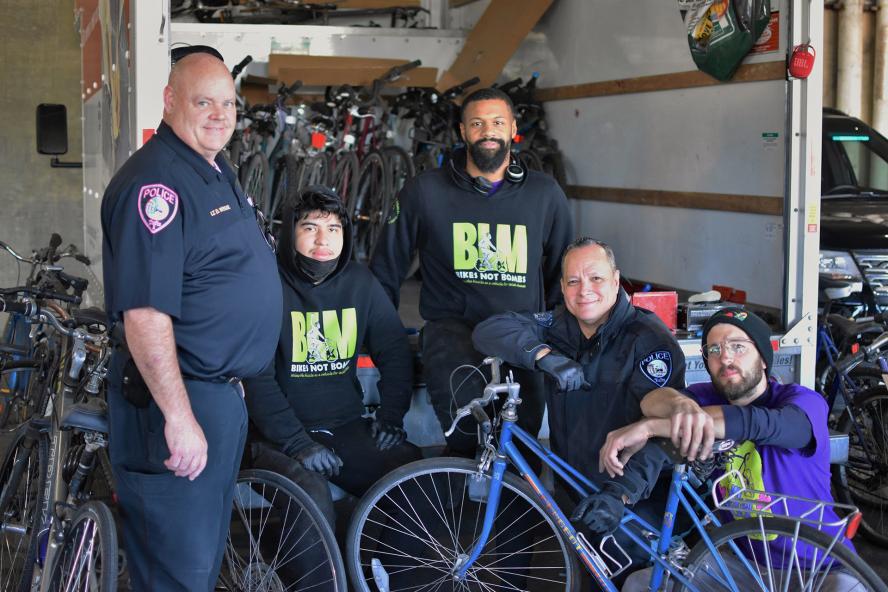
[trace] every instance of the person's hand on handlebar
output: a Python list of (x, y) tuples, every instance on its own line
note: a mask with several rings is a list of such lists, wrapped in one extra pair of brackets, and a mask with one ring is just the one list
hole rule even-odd
[(588, 390), (592, 387), (585, 379), (583, 367), (577, 362), (550, 350), (543, 350), (545, 353), (536, 360), (536, 367), (554, 379), (558, 386), (559, 392), (568, 392), (583, 389)]

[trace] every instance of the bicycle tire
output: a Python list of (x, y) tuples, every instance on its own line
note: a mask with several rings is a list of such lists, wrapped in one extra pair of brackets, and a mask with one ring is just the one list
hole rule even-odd
[(353, 229), (353, 257), (360, 262), (367, 262), (372, 254), (382, 227), (386, 222), (388, 193), (390, 189), (389, 172), (383, 157), (380, 153), (373, 152), (366, 155), (359, 171), (357, 185), (350, 213)]
[(118, 579), (118, 544), (114, 518), (109, 508), (101, 501), (89, 500), (79, 507), (70, 522), (65, 527), (63, 543), (57, 551), (52, 566), (49, 570), (49, 592), (116, 592)]
[[(387, 573), (392, 590), (400, 588), (390, 580), (409, 579), (402, 584), (413, 589), (451, 589), (447, 584), (458, 585), (460, 590), (493, 589), (484, 587), (488, 581), (531, 592), (544, 589), (574, 590), (579, 588), (579, 564), (569, 544), (526, 484), (513, 474), (505, 472), (497, 519), (487, 546), (469, 571), (467, 580), (460, 583), (447, 581), (457, 559), (468, 552), (480, 532), (486, 501), (473, 501), (469, 493), (467, 477), (477, 474), (477, 461), (457, 458), (433, 458), (413, 462), (391, 472), (377, 482), (363, 497), (354, 511), (346, 542), (347, 565), (353, 589), (364, 592), (377, 591), (371, 568), (375, 561)], [(425, 582), (438, 584), (437, 588), (422, 588)]]
[(357, 188), (358, 178), (360, 167), (357, 155), (353, 152), (345, 152), (337, 156), (337, 161), (330, 178), (330, 185), (337, 193), (345, 205), (347, 210), (351, 211), (353, 207), (354, 196)]
[(24, 425), (18, 429), (7, 450), (3, 463), (0, 467), (0, 590), (29, 590), (37, 551), (37, 538), (34, 534), (38, 526), (45, 523), (46, 513), (43, 500), (44, 495), (43, 486), (46, 478), (48, 457), (48, 441), (44, 435), (39, 435), (35, 440), (31, 440), (28, 433), (28, 426)]
[(287, 154), (277, 162), (277, 172), (273, 194), (267, 218), (274, 232), (282, 222), (281, 218), (284, 207), (288, 202), (294, 193), (294, 188), (298, 182), (301, 172), (301, 161), (293, 155)]
[(399, 192), (405, 183), (415, 176), (416, 172), (414, 163), (408, 152), (399, 146), (387, 146), (382, 149), (383, 159), (386, 161), (389, 172), (390, 192), (393, 198)]
[(269, 176), (269, 163), (267, 157), (261, 153), (255, 153), (249, 159), (243, 171), (241, 181), (245, 195), (252, 199), (253, 203), (263, 214), (267, 214), (270, 199)]
[[(728, 548), (726, 556), (719, 551), (723, 546), (733, 543), (738, 550), (751, 553), (745, 557), (760, 557), (765, 565), (755, 562), (756, 568), (764, 583), (777, 583), (773, 590), (817, 590), (816, 583), (819, 578), (825, 578), (835, 565), (845, 570), (862, 584), (864, 590), (876, 592), (888, 592), (888, 588), (875, 572), (855, 553), (839, 541), (830, 549), (831, 542), (833, 537), (806, 524), (798, 524), (792, 519), (776, 516), (735, 520), (714, 529), (709, 535), (710, 541), (723, 557), (734, 557), (736, 552)], [(824, 553), (813, 554), (813, 562), (800, 559), (789, 564), (792, 569), (771, 569), (776, 563), (773, 551), (765, 552), (761, 544), (762, 532), (778, 537), (769, 544), (779, 544), (781, 537), (790, 537), (794, 546), (799, 540)], [(694, 579), (702, 578), (700, 590), (716, 592), (722, 589), (729, 589), (725, 582), (715, 582), (714, 577), (706, 577), (710, 572), (705, 569), (712, 556), (704, 539), (696, 544), (689, 554), (685, 565), (686, 573), (692, 574)], [(826, 551), (829, 551), (830, 569), (815, 569), (818, 565), (822, 568), (826, 562)], [(803, 573), (810, 570), (809, 588), (804, 586), (806, 579)], [(731, 570), (732, 576), (739, 577), (745, 570)], [(802, 563), (814, 563), (813, 567), (804, 567)], [(791, 585), (796, 577), (799, 585)], [(761, 573), (762, 568), (767, 570), (767, 576)], [(747, 586), (739, 589), (743, 591), (751, 589)], [(685, 586), (679, 586), (680, 590), (686, 590)]]
[[(272, 471), (252, 469), (239, 472), (232, 512), (232, 518), (218, 588), (239, 592), (304, 589), (346, 591), (345, 569), (332, 529), (308, 494), (292, 481)], [(289, 540), (293, 532), (299, 535), (295, 541)]]
[(294, 201), (298, 198), (299, 193), (305, 188), (312, 185), (318, 185), (329, 186), (331, 173), (330, 168), (330, 158), (328, 154), (324, 153), (319, 153), (306, 159), (302, 165), (298, 182), (295, 188), (295, 193), (291, 193), (290, 199)]
[(858, 413), (863, 425), (858, 425), (862, 435), (875, 458), (874, 462), (870, 462), (847, 408), (842, 414), (836, 428), (849, 436), (849, 458), (845, 464), (832, 467), (837, 501), (858, 506), (862, 513), (861, 534), (868, 540), (882, 547), (888, 547), (888, 495), (878, 493), (888, 491), (888, 436), (886, 430), (888, 419), (888, 388), (881, 386), (862, 391), (851, 404)]

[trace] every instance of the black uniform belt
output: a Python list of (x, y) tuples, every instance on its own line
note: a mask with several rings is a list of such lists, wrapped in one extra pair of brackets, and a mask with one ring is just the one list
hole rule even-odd
[(212, 383), (226, 383), (234, 385), (240, 384), (243, 378), (239, 377), (220, 376), (218, 377), (201, 377), (182, 373), (182, 379)]

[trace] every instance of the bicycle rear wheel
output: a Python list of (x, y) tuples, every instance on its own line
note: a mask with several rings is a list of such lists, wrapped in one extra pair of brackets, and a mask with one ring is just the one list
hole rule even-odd
[(345, 572), (341, 556), (331, 528), (309, 496), (293, 482), (278, 474), (263, 470), (245, 470), (238, 475), (230, 528), (217, 589), (242, 592), (278, 592), (302, 590), (346, 591)]
[(465, 581), (455, 582), (451, 574), (457, 562), (466, 558), (482, 529), (490, 476), (486, 474), (476, 481), (477, 463), (467, 459), (435, 458), (413, 462), (386, 475), (367, 492), (355, 509), (348, 534), (346, 555), (351, 582), (355, 590), (376, 592), (386, 580), (390, 590), (524, 590), (529, 592), (547, 590), (575, 590), (579, 585), (579, 567), (575, 556), (560, 531), (526, 484), (510, 473), (506, 473), (492, 534), (481, 555), (469, 570)]
[(267, 216), (269, 207), (270, 196), (269, 169), (269, 162), (265, 155), (261, 153), (255, 153), (248, 161), (246, 166), (243, 170), (241, 181), (245, 194), (252, 199), (255, 206)]
[(295, 200), (298, 195), (305, 187), (313, 185), (320, 185), (329, 186), (330, 170), (330, 158), (328, 154), (324, 153), (320, 153), (313, 156), (309, 157), (304, 161), (300, 171), (299, 180), (295, 188), (295, 193), (291, 193), (290, 199)]
[(353, 208), (354, 197), (357, 187), (358, 178), (360, 167), (357, 155), (353, 152), (345, 152), (337, 155), (337, 161), (332, 174), (330, 182), (330, 186), (335, 190), (349, 211)]
[(361, 164), (355, 196), (352, 202), (353, 206), (350, 212), (354, 229), (354, 247), (353, 254), (355, 259), (360, 262), (368, 261), (372, 253), (382, 227), (386, 222), (389, 186), (388, 170), (382, 156), (375, 152), (367, 155)]
[[(797, 524), (793, 519), (770, 517), (738, 519), (715, 529), (709, 536), (715, 552), (710, 551), (704, 539), (694, 546), (687, 558), (686, 573), (700, 591), (715, 592), (726, 590), (741, 592), (753, 590), (793, 592), (827, 590), (852, 590), (886, 592), (888, 588), (868, 565), (840, 540), (833, 546), (833, 537), (806, 524)], [(717, 556), (726, 562), (730, 578), (717, 566)], [(762, 544), (763, 537), (770, 539), (767, 545)]]
[(58, 550), (50, 572), (49, 591), (80, 592), (113, 592), (117, 590), (118, 568), (118, 546), (114, 519), (109, 509), (104, 503), (92, 500), (85, 503), (78, 509), (65, 529), (63, 544)]
[(861, 532), (865, 538), (881, 546), (888, 546), (888, 430), (888, 390), (884, 385), (861, 392), (852, 403), (852, 409), (845, 409), (836, 428), (849, 436), (849, 456), (846, 464), (834, 466), (834, 484), (838, 501), (858, 506), (862, 513)]
[(35, 533), (36, 529), (45, 522), (46, 514), (43, 507), (43, 487), (47, 471), (48, 443), (46, 437), (38, 434), (36, 439), (28, 435), (26, 425), (18, 429), (7, 450), (6, 456), (0, 468), (0, 590), (15, 590), (29, 587), (37, 549)]

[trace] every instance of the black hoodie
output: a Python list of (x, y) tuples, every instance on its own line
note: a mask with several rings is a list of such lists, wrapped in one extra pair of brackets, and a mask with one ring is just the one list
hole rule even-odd
[(352, 244), (352, 228), (349, 220), (342, 220), (344, 244), (337, 266), (331, 274), (315, 286), (297, 265), (295, 243), (295, 210), (289, 207), (284, 213), (278, 256), (278, 265), (283, 291), (282, 329), (274, 359), (261, 375), (245, 381), (246, 401), (251, 419), (263, 436), (291, 455), (312, 443), (305, 429), (333, 429), (361, 417), (364, 410), (362, 390), (356, 375), (357, 356), (365, 344), (381, 376), (379, 386), (381, 406), (377, 411), (377, 418), (399, 425), (409, 406), (412, 390), (412, 358), (404, 328), (393, 306), (375, 277), (363, 266), (350, 260)]
[(519, 182), (505, 180), (491, 196), (480, 193), (465, 169), (465, 151), (458, 151), (449, 165), (422, 174), (409, 181), (399, 194), (392, 218), (383, 230), (371, 267), (392, 300), (397, 304), (400, 286), (409, 268), (414, 251), (419, 250), (422, 278), (420, 312), (424, 320), (461, 319), (473, 325), (493, 314), (509, 310), (542, 311), (560, 301), (560, 257), (572, 238), (571, 220), (565, 195), (552, 177), (536, 171), (526, 171)]

